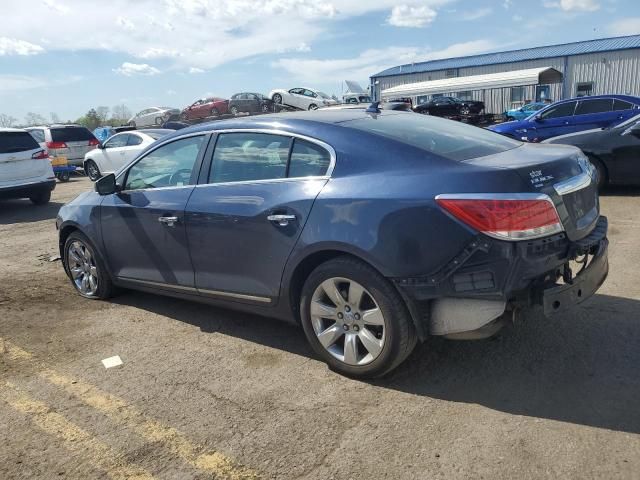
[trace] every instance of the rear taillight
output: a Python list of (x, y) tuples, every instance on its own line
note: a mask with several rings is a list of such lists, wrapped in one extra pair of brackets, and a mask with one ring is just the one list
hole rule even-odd
[(547, 195), (529, 194), (449, 194), (436, 196), (436, 201), (440, 206), (456, 218), (473, 228), (485, 234), (499, 239), (514, 240), (532, 239), (564, 231), (554, 204)]
[(88, 145), (91, 146), (96, 146), (100, 144), (99, 140), (95, 139), (90, 139)]
[(48, 157), (48, 153), (44, 150), (40, 150), (34, 153), (33, 153), (31, 158), (34, 159), (47, 159)]
[(68, 148), (65, 142), (60, 142), (52, 141), (46, 143), (47, 148), (52, 149), (57, 149)]

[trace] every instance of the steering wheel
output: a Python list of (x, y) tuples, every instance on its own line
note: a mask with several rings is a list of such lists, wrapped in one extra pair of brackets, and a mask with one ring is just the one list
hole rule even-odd
[(189, 178), (187, 179), (187, 183), (190, 179), (191, 175), (191, 170), (189, 169), (180, 169), (172, 174), (169, 181), (169, 184), (173, 186), (178, 184), (178, 181), (182, 180), (183, 181), (184, 179), (180, 177), (186, 174)]

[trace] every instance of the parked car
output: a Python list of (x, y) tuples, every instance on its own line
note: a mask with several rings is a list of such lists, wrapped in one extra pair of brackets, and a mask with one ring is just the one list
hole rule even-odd
[(359, 93), (354, 93), (348, 94), (343, 95), (342, 104), (370, 104), (372, 101), (371, 97), (367, 94)]
[(360, 109), (365, 110), (365, 109), (373, 107), (375, 103), (376, 108), (383, 110), (393, 110), (400, 111), (413, 112), (410, 104), (403, 102), (375, 102), (367, 104), (353, 103), (335, 105), (322, 108), (325, 109), (335, 110), (342, 109)]
[(46, 148), (53, 162), (75, 167), (82, 167), (85, 154), (94, 148), (100, 143), (96, 137), (85, 127), (77, 125), (59, 125), (55, 124), (48, 126), (28, 127), (27, 131), (37, 140), (41, 147)]
[[(418, 341), (432, 334), (466, 339), (490, 336), (518, 312), (540, 303), (547, 314), (559, 313), (592, 296), (607, 276), (607, 221), (600, 216), (595, 174), (587, 159), (574, 146), (526, 144), (462, 123), (411, 113), (385, 110), (372, 114), (360, 109), (324, 110), (205, 123), (164, 137), (117, 174), (106, 175), (96, 183), (96, 192), (85, 193), (61, 208), (56, 222), (64, 268), (79, 294), (90, 299), (109, 299), (117, 285), (195, 300), (300, 322), (312, 347), (334, 370), (356, 377), (380, 376), (402, 363)], [(568, 266), (574, 258), (586, 266), (574, 275)]]
[(476, 114), (480, 113), (485, 107), (484, 103), (480, 101), (468, 100), (464, 100), (454, 97), (447, 97), (444, 96), (433, 98), (429, 101), (418, 105), (413, 108), (416, 113), (433, 115), (442, 117), (453, 116)]
[(623, 184), (640, 185), (640, 114), (612, 128), (588, 130), (581, 132), (559, 136), (544, 141), (543, 143), (571, 145), (578, 147), (585, 153), (598, 172), (599, 176), (599, 186), (602, 187), (608, 184)]
[(168, 107), (150, 107), (139, 112), (128, 121), (128, 125), (138, 128), (160, 126), (171, 118), (180, 114), (181, 113), (179, 109)]
[(85, 155), (83, 168), (86, 174), (92, 181), (96, 181), (104, 174), (118, 171), (125, 165), (131, 161), (141, 152), (158, 139), (175, 131), (167, 129), (147, 129), (143, 131), (134, 131), (119, 133), (112, 136), (105, 142), (89, 152)]
[(532, 142), (540, 142), (549, 138), (596, 128), (607, 128), (622, 122), (638, 114), (640, 106), (640, 98), (626, 95), (602, 95), (600, 96), (587, 96), (556, 102), (540, 110), (533, 115), (521, 121), (511, 122), (490, 126), (489, 129), (507, 136), (520, 140)]
[(47, 153), (26, 130), (13, 128), (0, 128), (0, 199), (10, 199), (29, 198), (34, 204), (39, 205), (48, 203), (56, 184), (54, 173)]
[(538, 111), (548, 105), (547, 103), (539, 102), (534, 102), (523, 105), (521, 108), (515, 108), (505, 111), (504, 114), (506, 121), (523, 120), (528, 117), (532, 115), (534, 112)]
[(236, 93), (230, 98), (228, 107), (230, 114), (237, 115), (240, 113), (265, 113), (273, 111), (273, 101), (261, 94), (249, 92)]
[(325, 106), (335, 105), (339, 103), (328, 95), (320, 91), (308, 88), (293, 88), (289, 90), (279, 89), (273, 90), (269, 93), (269, 97), (274, 103), (286, 105), (304, 110), (314, 110), (320, 107)]
[(180, 120), (195, 120), (213, 117), (228, 113), (228, 100), (216, 97), (208, 97), (197, 100), (189, 106), (183, 109), (180, 115)]

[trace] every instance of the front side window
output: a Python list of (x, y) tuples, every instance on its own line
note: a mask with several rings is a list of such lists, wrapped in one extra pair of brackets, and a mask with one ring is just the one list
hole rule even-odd
[(202, 135), (180, 139), (164, 145), (154, 150), (133, 165), (128, 172), (124, 190), (134, 190), (176, 186), (178, 187), (191, 184), (192, 173), (204, 138)]
[(294, 144), (292, 149), (288, 176), (294, 178), (298, 177), (323, 176), (327, 173), (331, 160), (330, 154), (325, 149), (318, 145), (301, 139), (295, 139)]
[(575, 107), (577, 102), (568, 102), (550, 108), (546, 110), (540, 114), (540, 118), (545, 119), (550, 119), (571, 116), (574, 114)]
[(216, 144), (208, 183), (215, 183), (264, 180), (285, 178), (291, 138), (286, 136), (249, 132), (247, 133), (235, 133), (219, 134)]
[(108, 149), (109, 148), (114, 148), (127, 146), (127, 144), (130, 134), (121, 134), (117, 135), (111, 137), (110, 139), (105, 142), (104, 147)]
[(596, 99), (592, 100), (585, 100), (579, 102), (575, 111), (575, 115), (581, 115), (597, 113), (609, 112), (612, 110), (612, 106), (613, 102), (612, 99)]

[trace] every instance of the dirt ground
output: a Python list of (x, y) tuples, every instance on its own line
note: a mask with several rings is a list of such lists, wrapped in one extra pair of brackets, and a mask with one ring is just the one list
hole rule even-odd
[[(610, 277), (597, 295), (564, 317), (548, 320), (536, 311), (490, 340), (464, 343), (433, 339), (420, 346), (392, 376), (375, 382), (356, 382), (333, 373), (314, 357), (301, 330), (278, 321), (142, 293), (126, 292), (109, 302), (87, 301), (75, 294), (59, 263), (48, 259), (58, 254), (54, 218), (61, 205), (92, 185), (88, 180), (76, 178), (67, 184), (59, 184), (48, 207), (36, 207), (26, 200), (0, 203), (0, 479), (35, 478), (105, 479), (109, 478), (203, 479), (207, 478), (358, 479), (530, 479), (640, 478), (640, 189), (612, 189), (602, 196), (602, 210), (610, 219)], [(125, 364), (106, 370), (100, 360), (118, 354)]]

